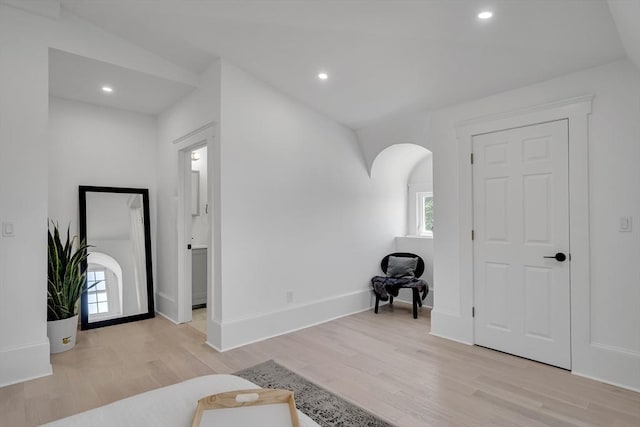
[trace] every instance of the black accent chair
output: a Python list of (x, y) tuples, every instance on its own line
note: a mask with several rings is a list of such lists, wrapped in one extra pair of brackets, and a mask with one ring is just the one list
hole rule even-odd
[[(381, 269), (386, 275), (390, 256), (399, 257), (417, 258), (418, 260), (415, 272), (414, 273), (416, 278), (420, 278), (424, 272), (425, 266), (424, 260), (416, 254), (403, 252), (396, 252), (385, 256), (381, 262)], [(429, 291), (428, 283), (424, 288), (422, 293), (422, 297), (420, 296), (420, 292), (417, 287), (402, 286), (399, 288), (408, 288), (412, 289), (413, 297), (413, 318), (417, 320), (417, 313), (418, 307), (422, 307), (422, 302), (426, 297)], [(380, 296), (377, 292), (374, 291), (376, 298), (374, 311), (377, 315), (379, 306)], [(393, 305), (393, 296), (389, 294), (389, 305)]]

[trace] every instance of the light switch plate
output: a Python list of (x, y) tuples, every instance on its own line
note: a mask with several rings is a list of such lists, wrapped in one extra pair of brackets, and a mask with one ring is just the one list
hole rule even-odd
[(621, 232), (631, 232), (632, 230), (632, 217), (624, 216), (626, 217), (620, 217), (619, 230)]
[(2, 236), (5, 237), (14, 237), (14, 232), (15, 232), (14, 228), (14, 224), (9, 222), (6, 222), (2, 223)]

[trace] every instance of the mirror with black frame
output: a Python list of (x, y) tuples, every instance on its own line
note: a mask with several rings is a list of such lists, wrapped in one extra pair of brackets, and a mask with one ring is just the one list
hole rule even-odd
[(87, 274), (87, 290), (81, 295), (81, 330), (89, 329), (145, 319), (154, 317), (154, 311), (149, 210), (149, 189), (107, 187), (79, 186), (80, 224), (80, 235), (90, 247), (88, 259), (84, 266)]

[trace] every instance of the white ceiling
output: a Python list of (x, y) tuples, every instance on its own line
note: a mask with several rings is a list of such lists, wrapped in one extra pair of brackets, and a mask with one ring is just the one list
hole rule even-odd
[(609, 0), (608, 2), (612, 14), (615, 21), (621, 38), (626, 51), (630, 59), (634, 62), (636, 66), (640, 68), (640, 25), (637, 23), (640, 18), (640, 0)]
[[(102, 105), (155, 115), (165, 110), (174, 104), (185, 95), (195, 88), (191, 86), (126, 68), (50, 48), (49, 55), (49, 91), (50, 95), (89, 103)], [(113, 93), (105, 94), (100, 88), (104, 85), (113, 87)]]
[[(465, 0), (404, 1), (400, 0), (286, 1), (95, 0), (61, 0), (62, 8), (192, 71), (200, 72), (217, 56), (223, 57), (261, 79), (333, 118), (356, 129), (384, 118), (419, 109), (436, 108), (519, 87), (624, 57), (625, 53), (606, 1), (596, 0)], [(494, 19), (481, 23), (475, 16), (485, 7), (495, 11)], [(315, 76), (320, 69), (330, 73), (330, 81), (320, 82)]]

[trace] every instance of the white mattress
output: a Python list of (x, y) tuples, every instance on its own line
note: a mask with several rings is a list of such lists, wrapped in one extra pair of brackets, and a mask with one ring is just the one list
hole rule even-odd
[[(176, 384), (143, 393), (94, 409), (46, 424), (47, 427), (122, 427), (126, 426), (145, 427), (190, 427), (198, 400), (206, 396), (223, 392), (242, 389), (261, 388), (246, 380), (232, 375), (209, 375), (199, 377)], [(301, 427), (320, 427), (316, 423), (298, 410)]]

